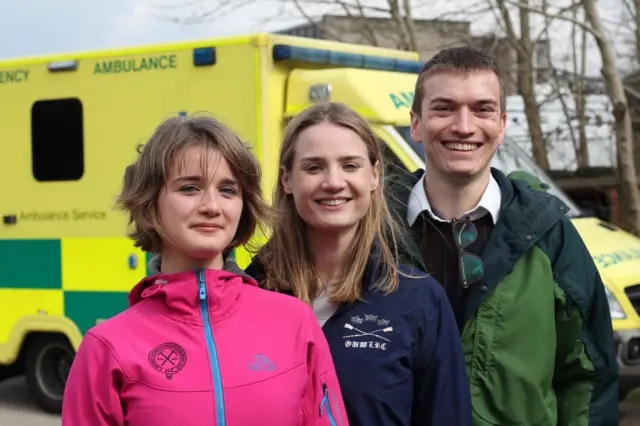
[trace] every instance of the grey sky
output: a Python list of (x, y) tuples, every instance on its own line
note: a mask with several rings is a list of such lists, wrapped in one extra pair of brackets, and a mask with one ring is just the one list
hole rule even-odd
[[(278, 0), (34, 0), (0, 0), (0, 59), (46, 54), (108, 48), (182, 40), (189, 40), (259, 31), (267, 31), (285, 27), (305, 21), (291, 7), (293, 2)], [(483, 17), (463, 15), (464, 11), (485, 0), (414, 0), (414, 10), (417, 17), (439, 17), (448, 12), (447, 18), (472, 20), (474, 33), (487, 33), (496, 32), (493, 13), (485, 13)], [(187, 14), (194, 9), (160, 10), (152, 5), (196, 3), (200, 9), (213, 5), (244, 4), (243, 8), (234, 10), (208, 23), (189, 25), (171, 23), (153, 15)], [(566, 56), (569, 51), (569, 23), (556, 21), (551, 27), (553, 58), (569, 66)], [(620, 31), (630, 25), (620, 25), (621, 0), (600, 0), (598, 4), (605, 15), (609, 28), (618, 34), (611, 34), (620, 38)], [(588, 58), (591, 75), (598, 74), (600, 63), (594, 41), (590, 40), (591, 53)], [(386, 0), (367, 0), (365, 4), (385, 7)], [(305, 5), (307, 13), (317, 16), (328, 10), (310, 10)], [(554, 0), (551, 4), (558, 5), (570, 0)], [(542, 27), (543, 20), (539, 17), (532, 20)], [(281, 4), (289, 4), (289, 9), (283, 12)]]
[[(270, 12), (269, 3), (258, 3), (219, 19), (211, 23), (195, 25), (175, 24), (153, 16), (153, 14), (169, 15), (172, 11), (160, 10), (151, 6), (163, 4), (160, 0), (153, 1), (137, 0), (23, 0), (19, 1), (8, 0), (0, 2), (0, 59), (35, 55), (107, 48), (236, 34), (251, 31), (273, 29), (286, 24), (287, 19), (283, 23), (267, 22), (260, 18)], [(177, 4), (180, 0), (168, 0), (163, 3)], [(174, 13), (186, 13), (190, 10), (179, 10)]]

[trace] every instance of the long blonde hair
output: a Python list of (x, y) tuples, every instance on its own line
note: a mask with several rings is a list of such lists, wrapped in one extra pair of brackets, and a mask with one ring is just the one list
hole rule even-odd
[(382, 152), (378, 140), (366, 120), (356, 112), (341, 103), (319, 103), (301, 112), (288, 123), (280, 153), (280, 166), (273, 200), (274, 216), (271, 238), (259, 253), (258, 257), (265, 269), (264, 286), (275, 291), (291, 290), (296, 297), (310, 305), (318, 291), (318, 277), (314, 261), (306, 240), (305, 223), (297, 212), (292, 196), (285, 192), (282, 182), (284, 170), (291, 171), (298, 136), (304, 130), (314, 125), (326, 122), (341, 126), (355, 132), (364, 142), (367, 148), (371, 165), (379, 169), (380, 183), (371, 194), (371, 205), (359, 224), (353, 240), (350, 244), (345, 259), (345, 274), (341, 282), (332, 287), (330, 299), (335, 302), (353, 302), (361, 299), (363, 278), (375, 244), (377, 248), (376, 266), (381, 268), (381, 274), (376, 273), (377, 281), (376, 286), (385, 293), (393, 292), (399, 285), (397, 256), (391, 248), (396, 246), (397, 226), (394, 222), (384, 197), (384, 172)]

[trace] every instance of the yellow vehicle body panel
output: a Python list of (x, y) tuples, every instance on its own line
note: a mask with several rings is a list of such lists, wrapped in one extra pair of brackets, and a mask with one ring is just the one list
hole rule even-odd
[(640, 319), (626, 292), (632, 287), (640, 285), (640, 239), (617, 227), (594, 218), (582, 218), (572, 220), (588, 248), (608, 289), (613, 293), (626, 315), (626, 319), (613, 319), (615, 330), (637, 329)]
[[(311, 88), (320, 82), (331, 86), (331, 101), (345, 103), (372, 122), (381, 122), (393, 125), (407, 125), (409, 116), (408, 112), (413, 101), (413, 89), (416, 79), (416, 74), (398, 73), (385, 73), (375, 70), (364, 70), (349, 68), (338, 68), (323, 70), (313, 70), (297, 69), (290, 72), (286, 110), (286, 115), (293, 116), (312, 105), (308, 95)], [(406, 88), (406, 90), (390, 91), (389, 88)]]

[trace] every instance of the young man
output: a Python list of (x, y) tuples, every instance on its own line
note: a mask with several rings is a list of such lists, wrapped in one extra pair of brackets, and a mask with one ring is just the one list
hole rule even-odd
[(545, 192), (545, 185), (528, 175), (522, 180), (490, 167), (490, 162), (502, 140), (506, 123), (505, 100), (499, 67), (493, 59), (480, 51), (463, 47), (443, 50), (426, 63), (417, 80), (411, 115), (411, 134), (413, 139), (422, 142), (428, 167), (411, 175), (399, 174), (393, 178), (390, 202), (398, 220), (410, 230), (404, 254), (408, 261), (432, 274), (445, 288), (458, 321), (470, 382), (475, 425), (530, 425), (612, 426), (618, 424), (618, 380), (612, 326), (603, 284), (590, 255), (573, 225), (565, 214), (569, 210), (559, 199)]

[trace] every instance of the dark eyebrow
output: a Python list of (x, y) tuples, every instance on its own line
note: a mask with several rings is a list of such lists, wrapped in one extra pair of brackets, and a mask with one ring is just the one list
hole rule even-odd
[[(438, 103), (451, 104), (457, 104), (457, 102), (452, 99), (443, 97), (438, 97), (431, 99), (429, 103), (432, 104)], [(476, 105), (481, 105), (479, 106), (485, 105), (496, 106), (499, 104), (496, 100), (489, 98), (485, 99), (480, 99), (475, 102)]]
[(440, 103), (453, 104), (457, 103), (455, 101), (449, 98), (441, 97), (434, 97), (436, 98), (432, 98), (429, 102), (429, 104)]
[[(344, 161), (363, 160), (364, 162), (365, 158), (364, 157), (357, 155), (349, 155), (347, 156), (343, 156), (339, 158), (339, 160)], [(322, 157), (312, 156), (310, 157), (304, 157), (300, 160), (302, 161), (311, 162), (321, 162), (326, 160)]]
[(219, 184), (226, 185), (234, 186), (238, 186), (238, 182), (235, 179), (231, 178), (223, 178), (219, 183)]
[[(192, 175), (190, 176), (181, 176), (175, 179), (174, 182), (179, 183), (194, 183), (203, 181), (203, 177), (196, 175)], [(223, 178), (218, 184), (226, 185), (239, 186), (236, 180), (232, 178)]]
[(202, 176), (192, 175), (190, 176), (181, 176), (173, 180), (177, 183), (190, 182), (198, 182), (202, 180)]
[(481, 99), (476, 102), (477, 104), (482, 106), (486, 105), (493, 106), (498, 106), (498, 102), (496, 100), (490, 99)]

